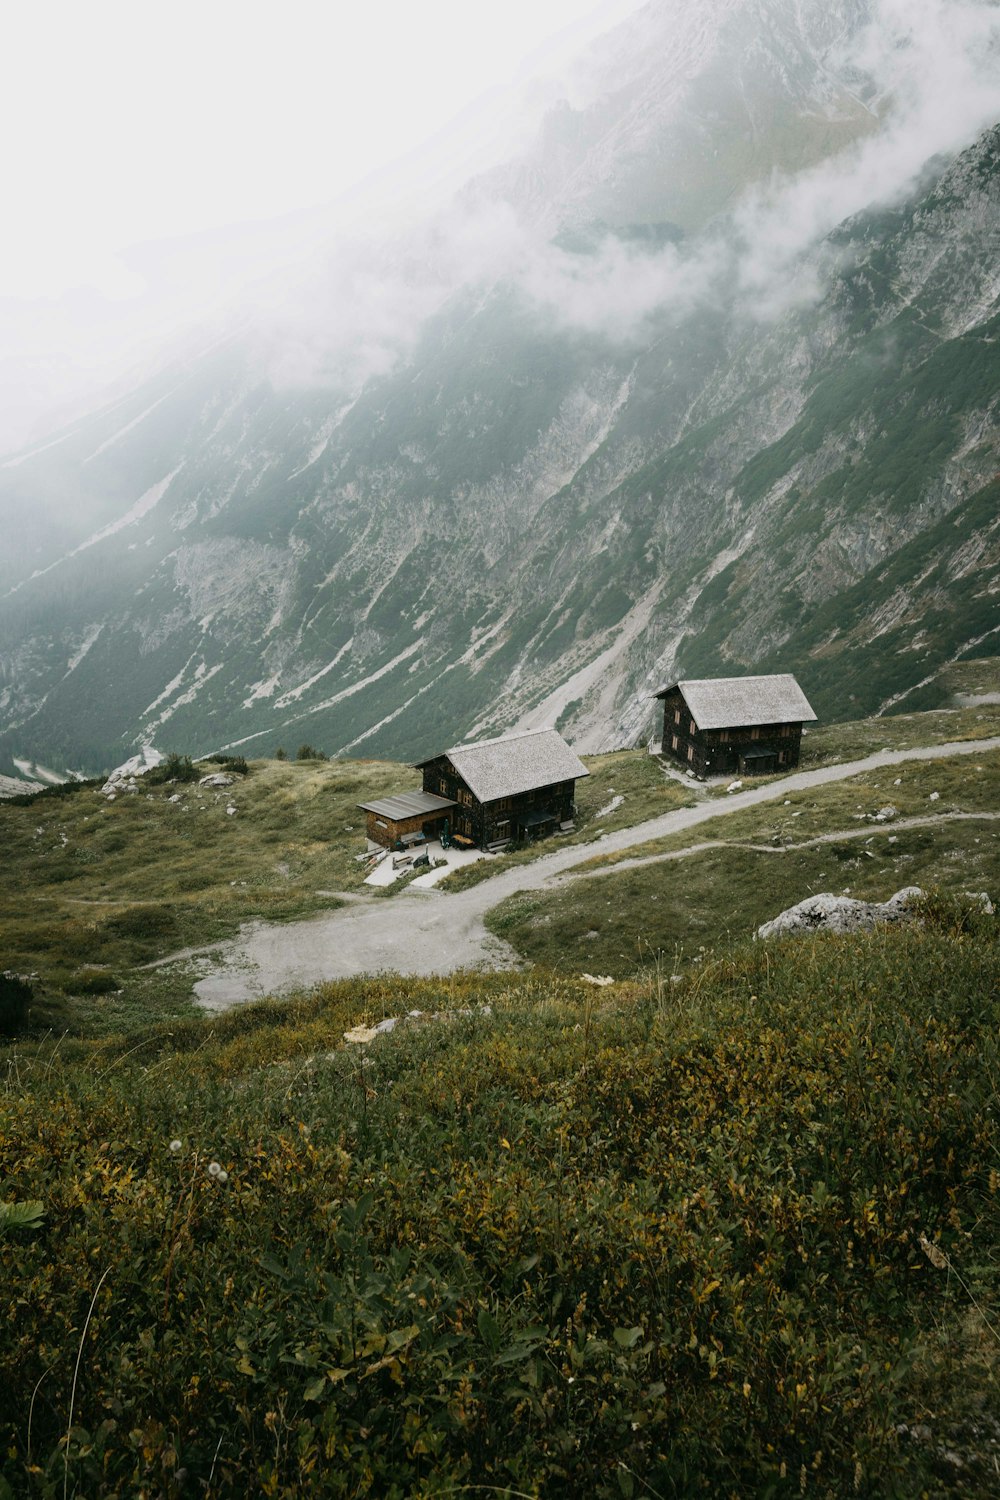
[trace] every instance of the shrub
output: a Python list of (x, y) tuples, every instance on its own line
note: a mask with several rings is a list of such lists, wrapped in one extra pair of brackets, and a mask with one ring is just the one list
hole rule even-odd
[(308, 744), (303, 744), (297, 749), (296, 758), (298, 761), (315, 760), (325, 761), (329, 759), (328, 755), (321, 750), (316, 749)]
[(20, 794), (4, 799), (5, 804), (11, 806), (29, 806), (41, 800), (57, 800), (72, 796), (82, 791), (102, 785), (105, 778), (97, 777), (84, 780), (72, 780), (42, 787), (35, 791)]
[(278, 761), (287, 761), (287, 753), (283, 747), (279, 746), (274, 753), (274, 759)]
[(233, 756), (220, 753), (216, 753), (205, 758), (209, 762), (225, 767), (227, 771), (235, 775), (246, 776), (250, 771), (244, 756)]
[(177, 752), (169, 752), (165, 759), (158, 765), (146, 772), (144, 778), (147, 784), (158, 785), (172, 781), (181, 782), (190, 782), (198, 780), (199, 774), (189, 755), (182, 755)]
[(117, 992), (121, 987), (120, 979), (107, 971), (92, 969), (84, 969), (73, 975), (66, 987), (69, 992), (79, 995), (101, 995)]
[(23, 977), (10, 972), (2, 972), (0, 976), (0, 1035), (13, 1035), (24, 1022), (33, 994), (31, 984)]

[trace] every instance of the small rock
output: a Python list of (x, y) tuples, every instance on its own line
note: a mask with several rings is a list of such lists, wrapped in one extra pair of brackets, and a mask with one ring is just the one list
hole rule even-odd
[(233, 777), (220, 772), (207, 775), (199, 779), (199, 785), (220, 788), (231, 786), (234, 781)]
[(237, 812), (237, 808), (232, 805), (228, 805), (226, 809), (227, 815), (235, 815)]
[(344, 1040), (350, 1043), (361, 1044), (366, 1044), (372, 1041), (379, 1034), (378, 1028), (372, 1027), (357, 1026), (344, 1033)]
[(181, 794), (176, 793), (167, 798), (168, 803), (175, 804), (181, 802)]
[(902, 778), (896, 778), (893, 783), (894, 786), (900, 786), (902, 783)]
[(743, 784), (742, 780), (735, 780), (726, 787), (727, 793), (733, 793), (741, 789)]
[(939, 800), (939, 794), (936, 790), (929, 795), (928, 800), (933, 801)]
[(965, 898), (978, 907), (986, 915), (994, 916), (995, 912), (994, 905), (987, 893), (985, 891), (975, 892), (968, 891), (961, 893)]
[(882, 823), (892, 820), (898, 816), (898, 810), (893, 804), (887, 804), (878, 810), (873, 816), (873, 820)]

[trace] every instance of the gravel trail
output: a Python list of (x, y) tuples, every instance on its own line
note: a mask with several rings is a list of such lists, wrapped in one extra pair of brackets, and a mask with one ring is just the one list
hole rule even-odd
[(247, 924), (228, 942), (171, 956), (200, 959), (207, 970), (194, 986), (197, 1003), (212, 1012), (267, 995), (308, 988), (327, 980), (387, 970), (409, 975), (443, 974), (462, 968), (510, 969), (519, 963), (513, 948), (486, 932), (484, 914), (514, 892), (541, 889), (597, 855), (625, 850), (647, 841), (695, 828), (734, 812), (869, 771), (914, 761), (983, 753), (1000, 747), (1000, 737), (898, 751), (882, 751), (858, 760), (795, 773), (769, 784), (676, 810), (585, 844), (558, 848), (529, 865), (512, 868), (472, 888), (457, 893), (409, 887), (393, 898), (356, 898), (332, 912), (289, 924), (258, 922)]

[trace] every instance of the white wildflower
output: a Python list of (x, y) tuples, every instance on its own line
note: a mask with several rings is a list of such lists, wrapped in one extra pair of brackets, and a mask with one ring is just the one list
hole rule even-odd
[(228, 1174), (224, 1169), (220, 1169), (216, 1175), (216, 1179), (219, 1184), (225, 1184), (228, 1180)]
[(208, 1174), (214, 1178), (218, 1178), (223, 1169), (219, 1163), (213, 1160), (209, 1164), (207, 1168)]
[(182, 1150), (182, 1141), (176, 1138), (169, 1142), (169, 1149), (171, 1153), (176, 1154)]

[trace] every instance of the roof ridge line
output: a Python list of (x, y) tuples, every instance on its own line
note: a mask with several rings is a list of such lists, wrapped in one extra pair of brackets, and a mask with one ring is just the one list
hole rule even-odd
[(441, 753), (449, 755), (456, 752), (480, 748), (485, 746), (528, 737), (538, 734), (554, 732), (558, 733), (554, 725), (527, 730), (513, 731), (491, 738), (465, 742), (453, 746)]

